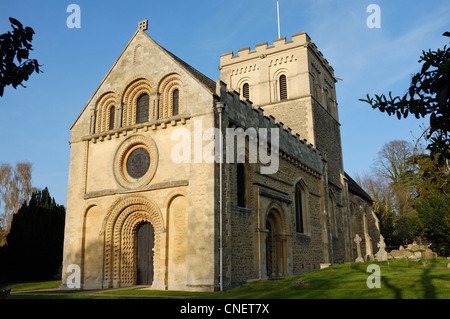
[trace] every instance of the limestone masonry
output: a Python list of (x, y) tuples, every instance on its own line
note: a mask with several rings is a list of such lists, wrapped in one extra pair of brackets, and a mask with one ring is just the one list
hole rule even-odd
[[(148, 22), (144, 20), (71, 127), (69, 175), (62, 289), (66, 287), (69, 274), (64, 271), (70, 264), (80, 265), (82, 289), (94, 289), (146, 285), (159, 290), (211, 291), (229, 288), (250, 280), (297, 274), (329, 264), (356, 260), (359, 248), (362, 259), (374, 258), (380, 237), (378, 221), (372, 209), (372, 200), (344, 171), (334, 71), (306, 33), (294, 34), (291, 39), (276, 39), (271, 46), (266, 43), (220, 56), (220, 79), (213, 81), (159, 45), (146, 33)], [(246, 141), (244, 148), (224, 148), (233, 141), (218, 138), (228, 132), (236, 133), (236, 140)], [(278, 168), (269, 175), (263, 171), (272, 163)]]

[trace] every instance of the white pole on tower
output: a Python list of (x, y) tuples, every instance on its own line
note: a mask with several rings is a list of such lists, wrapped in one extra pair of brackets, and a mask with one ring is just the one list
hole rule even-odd
[(281, 38), (280, 27), (280, 22), (279, 7), (279, 1), (277, 1), (277, 11), (278, 27), (278, 38)]

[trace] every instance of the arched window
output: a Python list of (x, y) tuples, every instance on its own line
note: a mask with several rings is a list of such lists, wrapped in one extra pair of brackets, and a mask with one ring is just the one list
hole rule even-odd
[(304, 190), (301, 186), (299, 182), (295, 188), (295, 205), (296, 227), (296, 232), (301, 233), (305, 233), (306, 228), (305, 207), (305, 199)]
[(158, 87), (158, 92), (160, 97), (159, 102), (158, 112), (157, 118), (161, 119), (185, 113), (184, 104), (184, 99), (183, 82), (181, 77), (177, 74), (170, 74), (162, 79)]
[(237, 203), (239, 207), (245, 207), (246, 205), (246, 188), (245, 177), (246, 179), (245, 172), (245, 167), (244, 163), (237, 163), (237, 181), (236, 179), (237, 185)]
[(250, 90), (249, 85), (248, 83), (244, 83), (242, 87), (242, 94), (245, 99), (250, 99)]
[(286, 75), (282, 74), (279, 78), (279, 84), (280, 96), (280, 100), (285, 100), (288, 98), (287, 87), (287, 80)]
[(172, 94), (173, 108), (172, 108), (173, 110), (172, 115), (174, 116), (179, 114), (179, 90), (177, 89), (175, 89)]
[(143, 94), (138, 98), (137, 102), (136, 117), (136, 123), (144, 123), (149, 121), (149, 98), (148, 94)]
[(112, 106), (110, 109), (109, 114), (110, 112), (109, 117), (109, 130), (113, 130), (114, 129), (115, 115), (115, 106)]
[(333, 236), (337, 236), (336, 214), (336, 200), (333, 193), (330, 192), (329, 197), (329, 213), (330, 227), (331, 233)]

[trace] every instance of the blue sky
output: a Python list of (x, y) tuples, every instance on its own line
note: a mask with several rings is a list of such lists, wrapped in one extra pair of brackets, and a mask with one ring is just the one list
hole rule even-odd
[[(8, 18), (13, 17), (36, 30), (31, 57), (40, 61), (44, 73), (32, 76), (24, 88), (7, 87), (0, 101), (0, 162), (14, 163), (25, 160), (33, 163), (33, 185), (39, 188), (47, 187), (58, 203), (66, 205), (70, 147), (69, 143), (70, 133), (69, 128), (137, 29), (138, 21), (149, 19), (148, 34), (160, 44), (214, 80), (219, 77), (218, 67), (220, 54), (265, 42), (271, 42), (278, 37), (276, 6), (276, 0), (233, 0), (229, 1), (203, 0), (129, 1), (107, 0), (84, 1), (28, 0), (12, 1), (0, 0), (0, 35), (11, 29)], [(409, 85), (411, 75), (421, 69), (418, 60), (422, 50), (442, 48), (448, 41), (441, 35), (450, 29), (450, 2), (446, 0), (423, 1), (401, 0), (351, 0), (347, 1), (325, 0), (280, 0), (281, 36), (289, 37), (305, 30), (334, 68), (336, 77), (343, 79), (336, 84), (345, 170), (352, 176), (368, 172), (382, 145), (394, 139), (412, 140), (421, 133), (419, 126), (428, 120), (404, 119), (398, 120), (376, 110), (357, 100), (369, 94), (392, 92), (396, 95), (403, 94)], [(65, 12), (72, 2), (81, 8), (81, 28), (67, 28), (66, 21), (71, 13)], [(366, 10), (370, 4), (377, 4), (381, 11), (381, 28), (368, 28), (366, 21), (370, 14)]]

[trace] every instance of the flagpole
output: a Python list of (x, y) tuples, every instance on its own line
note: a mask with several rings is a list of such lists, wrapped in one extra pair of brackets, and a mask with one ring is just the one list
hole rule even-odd
[(277, 1), (277, 11), (278, 27), (278, 38), (281, 38), (280, 27), (280, 22), (279, 7), (279, 1)]

